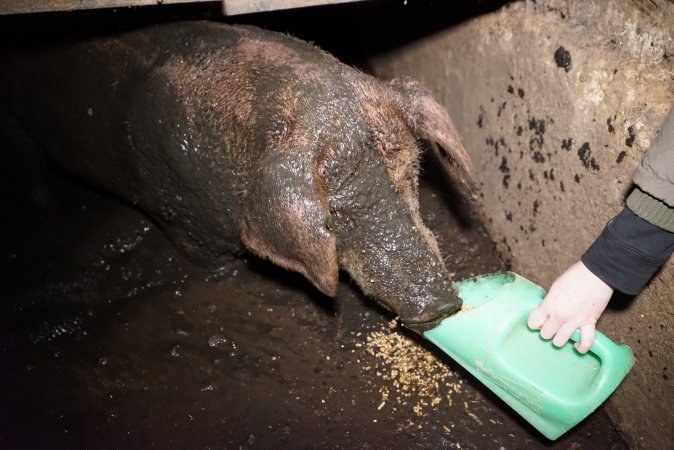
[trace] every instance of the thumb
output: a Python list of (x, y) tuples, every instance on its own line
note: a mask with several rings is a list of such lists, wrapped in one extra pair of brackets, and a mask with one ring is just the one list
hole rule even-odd
[(580, 335), (581, 337), (580, 342), (575, 343), (574, 346), (578, 352), (584, 354), (588, 352), (594, 341), (595, 337), (595, 324), (588, 324), (580, 326)]

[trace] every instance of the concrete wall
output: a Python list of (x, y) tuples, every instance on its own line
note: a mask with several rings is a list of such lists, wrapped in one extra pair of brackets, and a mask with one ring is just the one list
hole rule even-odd
[[(513, 2), (498, 12), (481, 17), (373, 59), (370, 63), (379, 77), (411, 75), (425, 83), (450, 110), (474, 162), (475, 174), (481, 186), (481, 202), (487, 228), (517, 272), (548, 288), (553, 279), (579, 257), (612, 216), (620, 210), (631, 183), (631, 173), (650, 143), (674, 100), (674, 5), (673, 1), (577, 1)], [(674, 266), (671, 261), (644, 292), (631, 302), (618, 301), (603, 315), (598, 328), (615, 341), (630, 344), (638, 359), (633, 370), (605, 406), (632, 448), (672, 448), (674, 437), (674, 292), (672, 281)]]

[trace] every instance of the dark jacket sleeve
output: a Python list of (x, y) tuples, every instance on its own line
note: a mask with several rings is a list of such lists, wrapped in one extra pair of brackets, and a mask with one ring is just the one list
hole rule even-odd
[(652, 278), (671, 256), (674, 249), (674, 233), (665, 230), (645, 220), (634, 213), (629, 208), (625, 209), (608, 223), (601, 234), (583, 255), (581, 259), (587, 268), (604, 281), (618, 291), (631, 295), (635, 295), (642, 291), (648, 282)]

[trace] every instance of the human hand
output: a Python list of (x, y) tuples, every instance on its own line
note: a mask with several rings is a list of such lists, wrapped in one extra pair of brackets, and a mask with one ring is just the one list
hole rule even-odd
[(554, 281), (541, 304), (530, 312), (527, 323), (530, 329), (540, 329), (540, 335), (545, 339), (553, 338), (553, 344), (558, 347), (565, 344), (576, 329), (580, 329), (580, 342), (574, 343), (574, 347), (581, 353), (586, 353), (594, 342), (595, 334), (595, 324), (605, 309), (613, 293), (613, 288), (591, 272), (582, 262), (578, 261), (570, 267)]

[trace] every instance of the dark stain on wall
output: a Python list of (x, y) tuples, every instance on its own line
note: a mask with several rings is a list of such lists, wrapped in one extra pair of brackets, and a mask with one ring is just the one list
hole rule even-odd
[[(516, 142), (507, 144), (504, 136), (485, 135), (485, 142), (493, 156), (492, 167), (501, 174), (503, 189), (508, 189), (512, 186), (516, 186), (518, 191), (531, 193), (540, 192), (540, 176), (547, 182), (559, 183), (557, 192), (566, 192), (566, 184), (560, 176), (555, 163), (561, 151), (559, 147), (549, 148), (545, 146), (545, 136), (555, 122), (551, 117), (542, 117), (530, 109), (528, 103), (518, 103), (525, 95), (524, 89), (517, 86), (511, 76), (510, 82), (504, 85), (503, 89), (508, 93), (502, 94), (507, 98), (508, 94), (513, 94), (512, 98), (507, 100), (497, 97), (491, 99), (492, 108), (486, 109), (481, 105), (477, 119), (478, 126), (494, 129), (494, 125), (507, 125), (514, 135), (510, 135)], [(592, 153), (589, 141), (579, 146), (574, 146), (574, 138), (570, 137), (561, 140), (561, 149), (569, 152), (575, 147), (583, 166), (590, 171), (598, 171), (600, 167)], [(535, 162), (542, 165), (541, 170), (528, 169), (528, 175), (521, 178), (519, 174), (514, 174), (512, 166), (513, 159), (506, 156), (517, 152), (522, 160), (526, 154)], [(538, 198), (528, 205), (534, 205), (529, 212), (531, 220), (537, 220), (537, 215), (541, 211), (542, 201)], [(538, 229), (534, 221), (520, 225), (520, 230), (523, 235), (530, 235)], [(514, 222), (513, 211), (503, 210), (507, 222)], [(611, 125), (615, 131), (615, 118), (609, 117), (606, 123)], [(574, 178), (575, 182), (580, 183), (582, 176), (577, 173)], [(517, 209), (523, 208), (522, 202), (517, 200)], [(561, 200), (563, 197), (552, 195), (553, 200)], [(488, 125), (492, 119), (497, 122)], [(507, 108), (509, 102), (511, 102), (511, 108)], [(525, 111), (524, 115), (517, 111)]]
[(547, 180), (554, 181), (555, 179), (554, 171), (554, 167), (549, 170), (544, 170), (543, 174), (545, 179)]
[(607, 120), (608, 131), (611, 133), (615, 134), (615, 127), (613, 126), (612, 121), (616, 119), (616, 116), (615, 116), (612, 118), (609, 117)]
[[(525, 91), (521, 88), (517, 88), (517, 91), (515, 91), (515, 88), (511, 85), (513, 84), (509, 84), (507, 88), (507, 92), (511, 94), (515, 94), (516, 93), (519, 98), (523, 98), (525, 94)], [(514, 79), (512, 76), (511, 79)]]
[(508, 189), (511, 176), (509, 173), (510, 171), (510, 167), (509, 169), (507, 158), (503, 155), (502, 160), (499, 169), (501, 172), (505, 174), (503, 177), (502, 183), (505, 189)]
[(497, 143), (497, 150), (499, 147), (505, 149), (507, 148), (508, 152), (508, 153), (512, 153), (512, 151), (506, 144), (504, 137), (500, 137)]
[(502, 158), (502, 159), (499, 169), (502, 173), (508, 173), (510, 172), (510, 168), (509, 168), (507, 159), (504, 155)]
[(566, 72), (570, 71), (572, 67), (572, 63), (571, 56), (570, 52), (561, 46), (554, 52), (554, 60), (558, 67), (563, 68)]
[(592, 152), (589, 143), (585, 142), (581, 146), (578, 151), (578, 155), (584, 167), (589, 170), (598, 171), (600, 170), (600, 166), (596, 161), (594, 157), (592, 157)]
[(532, 158), (536, 163), (541, 163), (545, 162), (545, 158), (541, 152), (539, 151), (534, 151)]
[(629, 126), (631, 127), (628, 127), (628, 137), (625, 141), (625, 145), (629, 147), (632, 147), (636, 136), (633, 126)]
[(535, 118), (536, 117), (530, 117), (529, 120), (529, 129), (534, 131), (534, 132), (537, 136), (541, 137), (541, 140), (545, 132), (545, 120), (541, 119), (540, 120)]
[(539, 164), (545, 162), (545, 157), (540, 151), (543, 147), (544, 143), (545, 125), (545, 120), (541, 119), (537, 119), (534, 117), (530, 117), (528, 121), (528, 126), (529, 130), (533, 131), (534, 135), (530, 140), (529, 145), (530, 151), (532, 151), (532, 159)]
[(511, 248), (507, 241), (508, 240), (504, 237), (501, 242), (505, 245), (510, 255), (512, 253), (512, 249)]
[(503, 102), (502, 102), (498, 109), (497, 113), (497, 117), (500, 117), (503, 111), (504, 111), (507, 104), (507, 102), (505, 101)]

